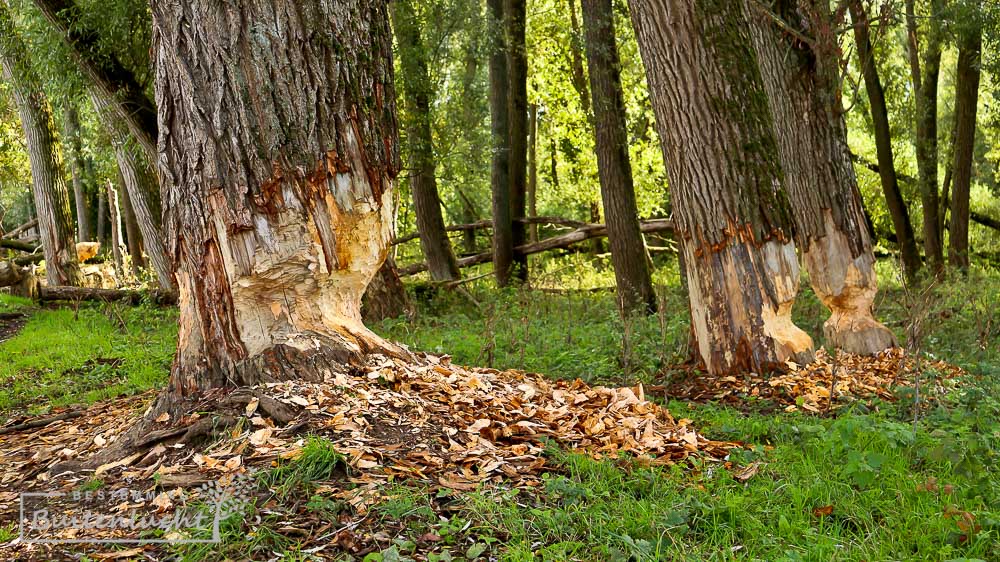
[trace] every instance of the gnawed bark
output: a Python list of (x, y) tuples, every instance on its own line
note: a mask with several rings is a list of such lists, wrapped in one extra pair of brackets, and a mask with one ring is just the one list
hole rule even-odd
[[(780, 13), (764, 12), (754, 3), (748, 3), (752, 34), (772, 115), (795, 227), (795, 236), (814, 291), (832, 315), (824, 325), (824, 335), (828, 344), (856, 354), (873, 354), (896, 345), (894, 334), (872, 316), (872, 308), (877, 289), (874, 256), (849, 149), (839, 90), (839, 51), (833, 31), (833, 17), (822, 0), (784, 7)], [(786, 29), (794, 29), (804, 36), (809, 29), (813, 33), (810, 45), (788, 36)], [(776, 16), (785, 20), (780, 26), (775, 20)]]
[(768, 370), (789, 360), (810, 361), (813, 355), (812, 339), (792, 322), (790, 313), (799, 285), (798, 263), (791, 237), (792, 221), (782, 178), (779, 155), (773, 134), (773, 124), (741, 0), (695, 3), (684, 0), (630, 0), (633, 21), (646, 70), (670, 184), (676, 231), (686, 267), (692, 320), (700, 357), (709, 373), (720, 374)]
[(359, 363), (366, 352), (404, 353), (363, 326), (360, 308), (363, 293), (385, 259), (392, 236), (392, 189), (399, 168), (390, 35), (386, 3), (376, 0), (293, 1), (239, 0), (225, 4), (207, 0), (153, 4), (158, 106), (162, 125), (159, 164), (163, 186), (168, 252), (177, 267), (180, 314), (178, 346), (169, 384), (174, 397), (212, 388), (291, 378), (318, 380)]

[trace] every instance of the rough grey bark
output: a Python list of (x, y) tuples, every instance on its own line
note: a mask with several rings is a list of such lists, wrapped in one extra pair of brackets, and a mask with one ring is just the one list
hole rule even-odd
[(185, 395), (211, 388), (290, 378), (317, 380), (361, 363), (365, 354), (375, 351), (404, 355), (403, 351), (363, 327), (360, 309), (362, 295), (386, 257), (392, 237), (393, 184), (400, 168), (390, 30), (386, 3), (381, 0), (235, 0), (224, 4), (211, 0), (153, 1), (156, 96), (160, 119), (159, 159), (168, 253), (176, 266), (181, 324), (168, 396)]
[(684, 0), (630, 0), (633, 21), (647, 75), (670, 183), (675, 229), (685, 263), (694, 335), (701, 358), (710, 374), (728, 374), (769, 369), (790, 360), (807, 361), (813, 357), (812, 339), (792, 322), (790, 313), (799, 284), (799, 269), (791, 234), (793, 226), (768, 104), (741, 0), (723, 0), (697, 3)]
[(420, 23), (412, 0), (395, 0), (392, 4), (393, 24), (396, 36), (399, 54), (407, 136), (409, 184), (412, 195), (417, 226), (422, 250), (429, 267), (431, 278), (435, 281), (449, 281), (460, 278), (460, 272), (445, 228), (435, 174), (435, 159), (433, 145), (431, 103), (434, 92), (428, 71), (426, 51), (421, 34)]
[(939, 221), (938, 172), (938, 86), (942, 48), (942, 23), (944, 0), (929, 0), (929, 16), (923, 19), (925, 24), (924, 45), (922, 50), (919, 43), (918, 26), (914, 0), (906, 0), (907, 42), (911, 73), (911, 81), (915, 94), (915, 132), (914, 139), (923, 217), (923, 231), (925, 256), (934, 272), (940, 272), (943, 267), (943, 237)]
[[(823, 326), (827, 344), (857, 354), (873, 354), (897, 344), (892, 332), (873, 317), (872, 308), (877, 289), (874, 254), (847, 141), (847, 130), (840, 98), (840, 58), (833, 17), (825, 0), (801, 0), (795, 5), (780, 5), (777, 12), (763, 11), (757, 4), (748, 3), (752, 34), (772, 115), (795, 227), (795, 238), (816, 294), (832, 314)], [(810, 44), (788, 36), (787, 29), (792, 29), (804, 36), (810, 33)]]
[(173, 268), (167, 253), (162, 225), (161, 197), (159, 180), (152, 163), (146, 157), (145, 153), (112, 111), (109, 103), (97, 90), (91, 90), (91, 97), (95, 110), (110, 136), (117, 163), (131, 207), (135, 214), (137, 224), (143, 240), (142, 246), (152, 265), (161, 288), (168, 291), (176, 290)]
[(860, 0), (851, 0), (849, 5), (853, 26), (856, 50), (861, 67), (872, 118), (880, 178), (886, 203), (895, 232), (904, 274), (908, 279), (912, 280), (921, 267), (921, 260), (907, 206), (900, 189), (894, 162), (892, 142), (888, 113), (883, 86), (877, 68), (869, 28), (869, 21)]
[(52, 285), (79, 285), (82, 281), (82, 275), (78, 264), (68, 192), (59, 155), (51, 109), (41, 87), (41, 82), (30, 66), (26, 48), (16, 31), (11, 14), (5, 4), (0, 4), (0, 62), (4, 80), (10, 85), (25, 136), (32, 176), (33, 198), (39, 224), (39, 233), (45, 256), (47, 281)]
[(85, 165), (83, 159), (79, 117), (75, 105), (71, 102), (66, 104), (63, 116), (64, 144), (71, 175), (77, 222), (77, 241), (81, 242), (91, 240), (91, 233), (89, 217), (89, 211), (83, 181), (85, 173)]
[(114, 54), (101, 47), (99, 33), (80, 20), (79, 9), (72, 0), (32, 0), (67, 45), (78, 66), (93, 86), (102, 96), (113, 101), (112, 108), (119, 118), (124, 122), (151, 159), (156, 158), (157, 118), (156, 107), (132, 72), (123, 65)]
[(951, 216), (949, 238), (949, 260), (951, 265), (964, 269), (969, 268), (969, 239), (970, 197), (981, 67), (982, 43), (982, 28), (976, 21), (970, 30), (961, 35), (958, 55), (955, 100), (955, 129), (952, 167), (953, 173), (953, 190), (951, 204)]
[[(505, 26), (507, 34), (507, 59), (509, 88), (508, 101), (509, 105), (510, 165), (509, 182), (512, 225), (512, 241), (514, 248), (527, 243), (527, 233), (525, 224), (516, 220), (526, 217), (527, 147), (528, 143), (527, 62), (526, 39), (526, 0), (506, 0), (505, 13)], [(514, 252), (513, 274), (519, 283), (528, 280), (528, 256)]]
[(595, 140), (604, 212), (619, 302), (625, 315), (638, 312), (656, 313), (657, 299), (652, 283), (642, 234), (640, 228), (627, 141), (626, 113), (620, 75), (620, 63), (617, 51), (611, 0), (583, 0), (582, 5), (590, 83), (593, 101)]
[(510, 284), (514, 260), (513, 226), (511, 205), (510, 178), (511, 164), (507, 46), (504, 29), (505, 0), (487, 0), (490, 36), (491, 40), (489, 62), (489, 101), (491, 117), (491, 142), (492, 146), (491, 177), (492, 207), (494, 225), (493, 232), (493, 258), (494, 274), (498, 285), (503, 288)]

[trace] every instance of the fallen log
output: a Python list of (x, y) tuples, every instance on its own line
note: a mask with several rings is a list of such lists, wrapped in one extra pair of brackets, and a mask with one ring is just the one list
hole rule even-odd
[(980, 213), (974, 211), (970, 211), (970, 219), (978, 224), (1000, 231), (1000, 220), (998, 220)]
[[(555, 236), (536, 242), (519, 246), (514, 249), (516, 255), (529, 255), (562, 248), (566, 248), (574, 244), (594, 238), (607, 236), (606, 226), (602, 224), (587, 224), (569, 233)], [(640, 222), (640, 229), (643, 233), (668, 232), (673, 230), (671, 219), (653, 219)], [(458, 259), (459, 268), (489, 262), (492, 258), (492, 252), (485, 252)], [(427, 263), (417, 263), (399, 269), (399, 275), (404, 276), (413, 275), (427, 270)]]
[[(587, 226), (589, 223), (559, 217), (539, 216), (537, 217), (527, 217), (514, 219), (514, 222), (526, 224), (544, 224), (564, 226), (579, 228)], [(482, 220), (471, 223), (446, 226), (445, 230), (449, 232), (454, 232), (492, 228), (492, 220)], [(419, 238), (419, 232), (414, 232), (395, 238), (392, 242), (393, 246)]]
[(0, 239), (0, 248), (6, 248), (24, 252), (33, 253), (38, 247), (37, 245), (17, 240), (9, 239)]
[(34, 219), (29, 222), (17, 227), (6, 233), (0, 238), (15, 238), (20, 234), (38, 225), (38, 219)]
[(95, 301), (110, 302), (123, 301), (130, 304), (139, 304), (146, 297), (156, 304), (177, 304), (177, 292), (155, 290), (149, 291), (91, 288), (60, 286), (54, 287), (39, 287), (38, 300), (43, 302), (54, 301)]

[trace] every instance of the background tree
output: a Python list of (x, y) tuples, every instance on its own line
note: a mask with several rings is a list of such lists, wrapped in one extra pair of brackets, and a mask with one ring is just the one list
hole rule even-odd
[[(512, 226), (512, 243), (515, 248), (527, 242), (526, 223), (518, 220), (526, 217), (528, 126), (527, 80), (528, 66), (526, 47), (526, 0), (505, 0), (504, 23), (505, 21), (508, 77), (508, 101), (510, 159), (509, 185)], [(513, 262), (513, 274), (520, 283), (528, 279), (528, 261), (526, 255), (515, 252)]]
[(611, 0), (583, 0), (583, 14), (589, 75), (593, 99), (594, 127), (603, 204), (619, 301), (626, 314), (656, 311), (657, 299), (651, 280), (643, 237), (640, 229), (628, 150), (626, 115), (622, 91)]
[(491, 182), (493, 221), (493, 259), (494, 273), (498, 286), (505, 287), (510, 283), (514, 262), (514, 239), (511, 197), (511, 161), (509, 105), (509, 78), (505, 26), (505, 0), (487, 0), (491, 46), (489, 58), (489, 98), (491, 121), (491, 145), (492, 149)]
[(24, 133), (31, 166), (32, 186), (42, 246), (45, 254), (47, 279), (50, 285), (78, 285), (83, 280), (78, 264), (68, 193), (57, 146), (52, 112), (38, 78), (28, 60), (26, 47), (21, 41), (14, 25), (13, 17), (5, 0), (0, 5), (0, 58), (4, 79), (11, 85)]
[(435, 156), (433, 148), (431, 102), (434, 92), (428, 73), (426, 49), (421, 36), (420, 21), (413, 0), (398, 0), (392, 3), (393, 23), (397, 40), (401, 73), (399, 77), (404, 95), (404, 118), (409, 159), (409, 186), (412, 194), (417, 227), (421, 245), (432, 279), (436, 281), (448, 281), (460, 278), (460, 272), (445, 229), (435, 175)]

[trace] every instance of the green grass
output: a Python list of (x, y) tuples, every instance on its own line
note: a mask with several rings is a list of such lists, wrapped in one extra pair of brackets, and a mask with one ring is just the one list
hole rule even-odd
[[(693, 465), (651, 469), (624, 459), (598, 461), (553, 447), (549, 452), (551, 471), (540, 488), (529, 492), (487, 488), (471, 494), (439, 493), (414, 482), (390, 482), (367, 516), (364, 532), (382, 531), (388, 539), (367, 560), (591, 560), (1000, 560), (1000, 282), (998, 271), (975, 267), (968, 278), (953, 277), (920, 298), (902, 286), (891, 263), (879, 263), (881, 289), (876, 313), (904, 342), (907, 324), (922, 316), (921, 352), (962, 365), (973, 375), (914, 424), (910, 403), (879, 403), (842, 412), (835, 418), (740, 412), (726, 407), (669, 402), (673, 416), (691, 418), (708, 437), (754, 444), (729, 459), (738, 467), (760, 462), (758, 474), (742, 484), (718, 463), (697, 461)], [(615, 384), (654, 379), (685, 354), (688, 337), (686, 299), (670, 262), (659, 269), (657, 279), (663, 314), (624, 322), (616, 314), (613, 292), (589, 290), (612, 285), (611, 271), (578, 255), (539, 263), (537, 285), (557, 292), (495, 290), (488, 278), (465, 285), (472, 300), (456, 291), (439, 292), (411, 284), (417, 305), (414, 317), (381, 322), (374, 330), (417, 349), (450, 354), (460, 363), (532, 370), (552, 376)], [(175, 316), (169, 309), (85, 305), (79, 309), (37, 310), (19, 335), (0, 345), (0, 410), (83, 402), (164, 384), (174, 346)], [(259, 481), (277, 492), (271, 502), (223, 525), (224, 544), (172, 550), (182, 560), (208, 560), (280, 552), (292, 560), (308, 559), (309, 540), (280, 531), (290, 521), (356, 521), (363, 518), (345, 501), (324, 494), (314, 483), (329, 480), (350, 487), (342, 457), (322, 438), (309, 438), (302, 456), (262, 475)], [(821, 343), (822, 325), (828, 314), (810, 290), (802, 290), (794, 311), (796, 322)], [(32, 304), (0, 297), (0, 311)], [(95, 364), (97, 358), (118, 359), (114, 364)]]
[[(26, 409), (36, 412), (52, 407), (76, 403), (88, 403), (125, 393), (136, 392), (165, 385), (176, 336), (176, 318), (174, 310), (147, 306), (134, 307), (112, 304), (100, 305), (83, 305), (78, 309), (65, 308), (33, 310), (28, 321), (18, 334), (0, 345), (0, 411)], [(0, 304), (27, 307), (27, 302), (3, 297)]]

